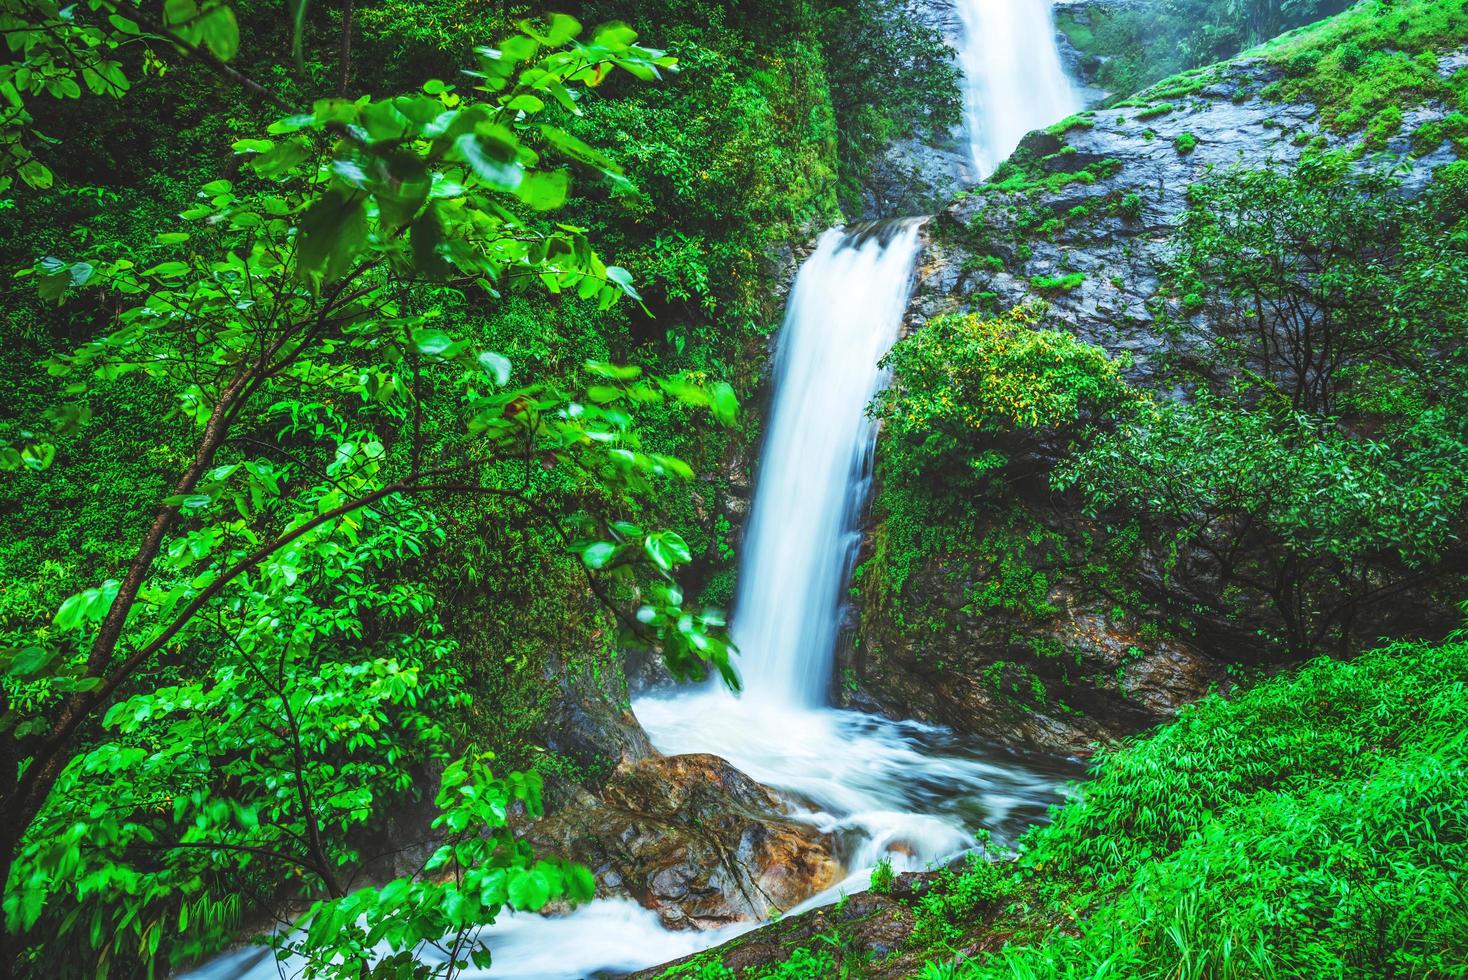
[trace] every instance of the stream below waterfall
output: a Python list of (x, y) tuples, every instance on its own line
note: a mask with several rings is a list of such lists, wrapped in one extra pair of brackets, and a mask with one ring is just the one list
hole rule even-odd
[[(1003, 844), (1043, 817), (1081, 770), (1073, 761), (1021, 756), (937, 727), (828, 706), (843, 595), (857, 553), (876, 428), (865, 409), (888, 379), (878, 363), (899, 337), (920, 247), (921, 218), (828, 230), (796, 276), (775, 357), (772, 405), (745, 539), (732, 627), (744, 689), (738, 696), (713, 686), (638, 699), (632, 708), (658, 750), (666, 754), (709, 752), (788, 796), (798, 817), (831, 836), (846, 878), (788, 912), (815, 906), (867, 887), (872, 867), (885, 858), (898, 872), (939, 865), (974, 847), (982, 830)], [(976, 177), (984, 177), (1031, 128), (1057, 121), (1080, 107), (1056, 52), (1049, 0), (956, 0), (964, 36), (953, 39), (965, 77), (965, 121)], [(753, 922), (707, 932), (665, 930), (656, 914), (626, 899), (600, 899), (560, 918), (507, 914), (478, 935), (493, 951), (493, 969), (461, 975), (496, 980), (568, 980), (614, 976), (691, 954), (758, 926)], [(300, 972), (257, 947), (228, 954), (188, 975), (195, 980), (286, 978)]]

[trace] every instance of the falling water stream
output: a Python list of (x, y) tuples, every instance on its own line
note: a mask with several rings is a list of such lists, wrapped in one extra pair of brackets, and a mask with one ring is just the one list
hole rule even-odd
[[(796, 277), (775, 356), (772, 406), (744, 545), (732, 628), (745, 690), (738, 697), (717, 685), (637, 700), (632, 707), (657, 748), (667, 754), (706, 752), (720, 755), (754, 778), (786, 793), (797, 817), (829, 834), (847, 877), (797, 908), (816, 906), (867, 886), (872, 868), (884, 858), (898, 871), (932, 867), (972, 848), (981, 829), (1006, 842), (1044, 815), (1076, 770), (1064, 761), (1022, 757), (941, 728), (831, 707), (829, 697), (843, 594), (857, 552), (876, 429), (865, 409), (888, 379), (878, 364), (899, 335), (918, 255), (921, 218), (827, 231)], [(1056, 52), (1049, 0), (956, 0), (965, 34), (957, 43), (965, 79), (966, 120), (975, 171), (986, 176), (1030, 128), (1058, 120), (1078, 108)], [(597, 900), (560, 919), (510, 914), (480, 933), (494, 954), (493, 980), (572, 980), (616, 975), (687, 955), (754, 927), (755, 922), (715, 932), (666, 931), (655, 913), (627, 900)], [(265, 979), (298, 973), (260, 949), (229, 953), (190, 975), (194, 980)]]
[(1063, 70), (1057, 48), (1050, 0), (957, 0), (956, 4), (963, 31), (955, 43), (964, 80), (964, 118), (972, 163), (979, 177), (986, 177), (1008, 156), (1030, 130), (1056, 122), (1082, 109), (1080, 95)]

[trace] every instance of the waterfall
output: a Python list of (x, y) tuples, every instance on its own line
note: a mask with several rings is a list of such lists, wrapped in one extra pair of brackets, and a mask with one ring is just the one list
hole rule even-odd
[(753, 508), (747, 527), (733, 625), (747, 699), (812, 707), (826, 703), (841, 595), (860, 541), (855, 523), (865, 495), (864, 473), (875, 432), (865, 409), (884, 382), (878, 362), (896, 340), (910, 291), (920, 223), (912, 219), (852, 234), (836, 228), (826, 232), (794, 282), (774, 364), (774, 394)]
[[(790, 797), (794, 816), (830, 835), (834, 854), (848, 872), (842, 881), (791, 911), (799, 911), (866, 887), (876, 862), (887, 859), (897, 871), (921, 869), (947, 860), (974, 846), (981, 827), (1002, 843), (1043, 818), (1077, 768), (1059, 760), (1025, 759), (937, 727), (828, 706), (842, 597), (860, 541), (858, 518), (866, 497), (875, 428), (865, 409), (887, 380), (878, 363), (899, 336), (919, 247), (920, 218), (825, 233), (795, 279), (774, 358), (774, 395), (742, 558), (732, 626), (745, 688), (739, 697), (716, 685), (636, 700), (632, 708), (658, 749), (667, 754), (710, 752)], [(1059, 120), (1078, 108), (1075, 95), (1060, 68), (1047, 0), (957, 0), (965, 29), (960, 51), (974, 167), (987, 175), (1029, 129)], [(654, 913), (625, 899), (603, 899), (560, 919), (508, 914), (479, 935), (496, 955), (488, 980), (571, 980), (638, 969), (704, 949), (756, 925), (744, 922), (714, 933), (668, 932)], [(189, 975), (191, 980), (260, 979), (299, 975), (304, 965), (245, 950), (227, 955)]]
[(963, 31), (957, 42), (959, 62), (964, 78), (964, 114), (973, 165), (979, 177), (987, 177), (1030, 130), (1059, 121), (1082, 108), (1079, 96), (1063, 69), (1056, 46), (1050, 0), (956, 0)]

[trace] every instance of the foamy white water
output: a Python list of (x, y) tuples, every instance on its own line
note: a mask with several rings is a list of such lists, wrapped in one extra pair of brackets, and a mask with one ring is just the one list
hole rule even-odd
[[(657, 914), (626, 898), (594, 901), (568, 915), (554, 919), (531, 914), (503, 913), (497, 922), (479, 930), (473, 940), (492, 949), (493, 963), (488, 970), (471, 968), (453, 975), (463, 980), (577, 980), (626, 972), (689, 955), (756, 927), (756, 922), (712, 932), (671, 931), (663, 928)], [(185, 975), (183, 980), (287, 980), (303, 976), (307, 964), (298, 957), (280, 961), (266, 948), (248, 948), (226, 954)], [(419, 962), (441, 965), (447, 957), (435, 949), (420, 950)]]
[(923, 869), (946, 861), (976, 845), (975, 829), (987, 829), (1001, 845), (1046, 815), (1046, 807), (1058, 799), (1075, 769), (1061, 761), (1022, 758), (938, 727), (911, 721), (896, 721), (858, 711), (761, 703), (713, 689), (689, 696), (638, 699), (633, 708), (658, 749), (667, 752), (706, 752), (720, 755), (760, 782), (779, 788), (797, 804), (796, 816), (833, 835), (836, 854), (851, 877), (839, 886), (849, 892), (865, 885), (865, 875), (884, 858), (898, 871)]
[(1056, 44), (1050, 0), (956, 0), (963, 30), (958, 42), (958, 61), (964, 77), (964, 114), (973, 164), (980, 178), (986, 177), (1010, 154), (1029, 131), (1057, 122), (1081, 109), (1081, 98), (1062, 68)]

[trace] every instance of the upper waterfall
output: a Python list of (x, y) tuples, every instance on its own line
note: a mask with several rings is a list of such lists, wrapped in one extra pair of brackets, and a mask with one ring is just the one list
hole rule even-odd
[(909, 220), (854, 234), (840, 228), (827, 231), (798, 274), (788, 304), (774, 367), (774, 397), (742, 560), (733, 623), (747, 698), (815, 707), (827, 702), (840, 599), (858, 543), (855, 516), (865, 497), (864, 471), (875, 429), (865, 410), (885, 380), (878, 364), (898, 337), (919, 243), (919, 221)]
[(979, 178), (986, 177), (1012, 152), (1028, 131), (1057, 122), (1082, 108), (1080, 97), (1061, 66), (1049, 0), (956, 0), (963, 31), (958, 41), (959, 64), (964, 76), (964, 117), (973, 165)]

